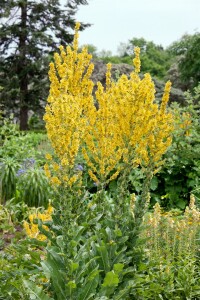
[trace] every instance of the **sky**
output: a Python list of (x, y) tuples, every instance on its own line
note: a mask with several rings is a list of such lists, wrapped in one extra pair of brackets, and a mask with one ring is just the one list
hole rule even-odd
[(135, 37), (139, 38), (143, 37), (146, 41), (153, 41), (156, 45), (161, 45), (165, 48), (175, 41), (179, 40), (185, 33), (192, 34), (200, 31), (200, 0), (88, 0), (89, 5), (81, 5), (76, 15), (77, 21), (89, 23), (93, 25), (80, 33), (79, 42), (80, 46), (86, 44), (92, 44), (97, 47), (97, 51), (108, 50), (112, 51), (113, 55), (117, 54), (117, 50), (120, 43), (128, 43), (129, 40)]

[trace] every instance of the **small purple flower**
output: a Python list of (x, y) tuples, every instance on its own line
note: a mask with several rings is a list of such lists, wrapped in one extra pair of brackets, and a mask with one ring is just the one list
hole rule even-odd
[(35, 165), (35, 159), (34, 158), (31, 158), (27, 159), (28, 162), (33, 165), (34, 163)]
[(23, 161), (23, 165), (24, 169), (28, 169), (34, 167), (35, 162), (36, 162), (34, 158), (28, 158)]
[(19, 169), (16, 174), (17, 178), (18, 177), (25, 173), (27, 171), (24, 169)]
[(24, 160), (24, 165), (27, 166), (25, 165), (30, 166), (31, 166), (35, 164), (35, 159), (33, 158), (28, 158)]
[(77, 164), (79, 165), (76, 165), (75, 170), (77, 171), (81, 171), (82, 173), (84, 169), (82, 165), (81, 164)]

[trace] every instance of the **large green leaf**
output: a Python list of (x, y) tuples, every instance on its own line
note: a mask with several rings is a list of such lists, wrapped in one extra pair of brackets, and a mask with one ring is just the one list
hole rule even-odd
[(32, 300), (54, 300), (51, 298), (43, 292), (42, 288), (39, 287), (32, 282), (27, 280), (23, 280), (23, 282), (25, 286), (25, 289), (26, 287), (28, 292), (30, 296), (30, 299)]
[(120, 263), (116, 263), (118, 264), (114, 264), (114, 272), (117, 274), (119, 274), (123, 272), (124, 264)]
[(103, 268), (104, 271), (107, 272), (110, 270), (110, 263), (109, 259), (108, 252), (107, 248), (104, 242), (103, 241), (101, 246), (97, 245), (96, 248), (97, 248), (97, 252), (99, 253), (101, 260)]
[(151, 181), (150, 188), (153, 192), (154, 191), (157, 189), (158, 185), (158, 178), (154, 176)]
[(88, 271), (92, 268), (94, 269), (95, 266), (95, 270), (97, 266), (98, 268), (97, 263), (98, 262), (96, 262), (99, 257), (94, 257), (90, 259), (87, 263), (82, 266), (81, 270), (79, 269), (78, 268), (78, 272), (76, 276), (77, 283), (79, 280), (80, 282), (82, 278), (88, 274)]
[(116, 296), (114, 296), (113, 300), (121, 300), (119, 299), (124, 300), (125, 298), (123, 297), (127, 296), (130, 290), (130, 286), (125, 287), (122, 291), (121, 289), (119, 293), (118, 292)]
[(78, 295), (77, 300), (88, 300), (95, 295), (96, 295), (96, 288), (98, 284), (99, 280), (99, 270), (95, 270), (89, 275), (88, 280), (88, 281), (82, 289), (81, 287), (81, 290)]
[(119, 279), (118, 274), (117, 274), (113, 271), (109, 271), (111, 272), (107, 272), (102, 285), (104, 287), (110, 287), (117, 286), (119, 282)]
[(49, 268), (49, 275), (52, 281), (52, 284), (56, 294), (58, 300), (62, 300), (65, 299), (65, 282), (66, 284), (65, 277), (65, 265), (64, 260), (60, 254), (58, 253), (59, 249), (60, 248), (54, 247), (52, 247), (48, 249), (48, 251), (47, 260), (45, 264), (46, 268), (46, 273)]

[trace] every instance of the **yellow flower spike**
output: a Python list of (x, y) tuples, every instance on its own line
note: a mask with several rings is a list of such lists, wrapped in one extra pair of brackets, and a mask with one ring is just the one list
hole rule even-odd
[(90, 170), (88, 170), (88, 173), (91, 178), (94, 182), (99, 182), (99, 181), (95, 174)]
[(137, 75), (140, 71), (141, 64), (140, 57), (140, 48), (138, 47), (134, 47), (134, 51), (135, 57), (133, 60), (133, 64), (135, 68), (135, 72)]
[(108, 63), (107, 65), (106, 80), (106, 89), (109, 89), (111, 86), (111, 70), (112, 66), (111, 63)]
[(161, 107), (161, 113), (164, 113), (165, 112), (166, 104), (167, 104), (169, 100), (169, 96), (171, 88), (171, 82), (169, 81), (165, 84), (164, 93), (162, 98)]
[(120, 170), (117, 170), (109, 179), (108, 181), (110, 182), (111, 181), (117, 178), (120, 172)]
[(51, 216), (54, 211), (54, 207), (52, 207), (51, 202), (50, 203), (47, 210), (48, 215), (50, 215)]
[(32, 213), (30, 216), (29, 214), (29, 219), (32, 224), (35, 217), (34, 213), (33, 215)]
[[(73, 47), (68, 46), (65, 50), (64, 46), (60, 46), (60, 54), (56, 53), (54, 57), (55, 64), (53, 63), (50, 64), (49, 76), (51, 83), (48, 103), (44, 117), (46, 124), (47, 133), (56, 154), (60, 161), (61, 167), (66, 167), (67, 172), (74, 168), (75, 160), (80, 147), (80, 143), (84, 138), (85, 131), (87, 126), (87, 120), (86, 115), (91, 113), (93, 109), (93, 98), (92, 94), (93, 84), (90, 78), (94, 66), (90, 63), (91, 57), (86, 48), (80, 53), (78, 53), (78, 31), (80, 24), (76, 24)], [(55, 183), (59, 185), (61, 183), (52, 175), (51, 182)], [(60, 172), (56, 164), (52, 164), (54, 171)], [(47, 175), (50, 176), (49, 171), (46, 170)]]
[(196, 208), (195, 205), (195, 198), (193, 194), (190, 195), (190, 199), (189, 208), (191, 209), (195, 209)]

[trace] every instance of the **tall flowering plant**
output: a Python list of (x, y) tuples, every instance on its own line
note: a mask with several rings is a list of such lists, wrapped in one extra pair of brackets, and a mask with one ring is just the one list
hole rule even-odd
[[(91, 178), (101, 190), (110, 182), (118, 177), (126, 179), (125, 175), (133, 168), (140, 167), (147, 171), (147, 180), (143, 195), (146, 201), (148, 197), (148, 185), (154, 172), (156, 172), (162, 163), (162, 156), (171, 143), (171, 133), (173, 129), (173, 121), (172, 114), (166, 111), (166, 107), (169, 97), (171, 83), (167, 81), (161, 104), (155, 103), (155, 87), (150, 75), (146, 73), (142, 79), (139, 75), (140, 69), (140, 49), (136, 47), (133, 61), (134, 69), (129, 78), (123, 74), (117, 81), (113, 81), (111, 75), (111, 64), (107, 64), (106, 81), (105, 89), (99, 81), (94, 97), (93, 89), (94, 85), (90, 78), (94, 67), (91, 61), (91, 56), (84, 47), (80, 53), (78, 49), (78, 36), (79, 24), (76, 24), (74, 41), (72, 46), (60, 47), (60, 53), (55, 53), (54, 62), (50, 63), (49, 77), (51, 82), (49, 95), (44, 118), (48, 136), (55, 151), (56, 161), (53, 161), (51, 155), (47, 154), (48, 163), (44, 166), (46, 173), (52, 183), (57, 186), (63, 186), (72, 191), (74, 185), (81, 184), (82, 170), (76, 172), (76, 167), (81, 157)], [(95, 105), (96, 100), (98, 104), (98, 109)]]
[[(162, 156), (171, 143), (171, 132), (173, 128), (172, 115), (165, 110), (168, 101), (171, 83), (166, 83), (161, 105), (155, 104), (155, 87), (150, 74), (145, 74), (143, 78), (139, 77), (140, 67), (139, 48), (135, 47), (135, 56), (133, 63), (135, 68), (129, 77), (122, 75), (117, 82), (111, 80), (111, 64), (107, 64), (106, 83), (106, 89), (98, 81), (97, 85), (96, 98), (99, 108), (97, 109), (94, 103), (93, 92), (93, 83), (90, 78), (94, 67), (91, 61), (92, 56), (87, 52), (87, 48), (83, 48), (81, 52), (78, 52), (78, 35), (79, 23), (75, 29), (74, 46), (60, 47), (60, 54), (55, 53), (54, 62), (50, 63), (49, 77), (51, 82), (49, 97), (44, 118), (48, 135), (59, 161), (65, 172), (65, 176), (59, 177), (52, 176), (48, 166), (45, 166), (46, 172), (52, 182), (59, 185), (65, 180), (69, 186), (75, 181), (78, 175), (72, 175), (77, 156), (81, 151), (89, 170), (89, 174), (95, 182), (105, 183), (115, 179), (124, 168), (122, 162), (127, 163), (133, 167), (140, 165), (144, 167), (151, 163), (155, 171), (162, 161)], [(54, 171), (60, 170), (58, 164), (52, 164)], [(51, 156), (47, 155), (47, 159), (51, 160)]]
[[(78, 47), (78, 36), (79, 24), (76, 24), (73, 46), (60, 47), (60, 53), (55, 53), (54, 60), (50, 65), (49, 76), (51, 84), (46, 111), (44, 117), (48, 136), (54, 150), (53, 155), (46, 154), (47, 162), (45, 166), (45, 171), (51, 182), (60, 193), (57, 201), (53, 201), (54, 211), (49, 236), (52, 232), (52, 245), (47, 246), (47, 258), (43, 266), (47, 273), (49, 280), (48, 291), (54, 298), (63, 299), (68, 296), (72, 299), (90, 299), (94, 296), (99, 299), (122, 299), (126, 295), (133, 295), (135, 271), (140, 260), (137, 245), (143, 218), (149, 199), (148, 189), (153, 173), (157, 171), (162, 163), (162, 156), (171, 143), (171, 133), (173, 129), (173, 118), (166, 108), (171, 84), (167, 81), (161, 104), (155, 103), (155, 87), (150, 75), (146, 73), (142, 79), (139, 75), (140, 67), (140, 48), (135, 48), (134, 70), (129, 77), (123, 75), (116, 81), (112, 80), (111, 72), (112, 68), (111, 64), (107, 64), (106, 79), (106, 87), (98, 82), (94, 92), (94, 85), (90, 78), (94, 67), (91, 61), (91, 56), (84, 47), (80, 53)], [(126, 185), (129, 173), (132, 168), (141, 168), (146, 174), (143, 186), (143, 191), (141, 195), (129, 195)], [(90, 195), (84, 190), (85, 178), (82, 173), (87, 172), (92, 181), (97, 185), (97, 194)], [(105, 189), (113, 180), (117, 180), (117, 192), (109, 196)]]

